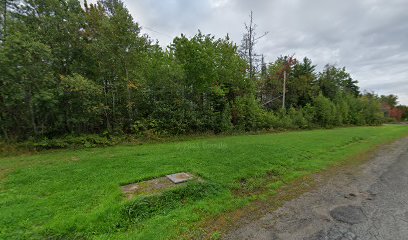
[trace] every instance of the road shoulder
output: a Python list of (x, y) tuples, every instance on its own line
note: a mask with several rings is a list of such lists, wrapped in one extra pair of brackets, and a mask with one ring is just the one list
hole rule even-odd
[(237, 214), (237, 221), (229, 226), (231, 230), (223, 237), (227, 239), (376, 239), (403, 239), (402, 236), (408, 236), (408, 213), (406, 208), (408, 197), (402, 189), (406, 189), (408, 182), (405, 172), (408, 172), (408, 138), (404, 138), (392, 144), (382, 147), (371, 156), (368, 161), (360, 165), (347, 164), (313, 176), (313, 181), (309, 179), (294, 182), (290, 187), (295, 188), (292, 193), (284, 188), (280, 201), (288, 200), (283, 206), (274, 211), (279, 202), (260, 208), (268, 211), (261, 212), (253, 206), (254, 217), (245, 217), (252, 209), (243, 210), (241, 214)]

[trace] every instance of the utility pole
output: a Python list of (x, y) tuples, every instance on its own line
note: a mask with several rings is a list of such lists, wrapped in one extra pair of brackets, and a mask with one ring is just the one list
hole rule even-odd
[(253, 13), (251, 10), (250, 17), (250, 23), (248, 31), (249, 37), (248, 35), (249, 43), (249, 49), (248, 47), (249, 55), (249, 74), (251, 81), (253, 78), (253, 57), (252, 53), (254, 45), (253, 36), (254, 27), (253, 24)]
[(285, 102), (286, 86), (286, 69), (284, 72), (283, 90), (282, 101), (282, 109), (285, 109)]
[(290, 74), (290, 72), (292, 67), (293, 66), (297, 63), (296, 59), (293, 58), (293, 54), (292, 56), (286, 57), (284, 58), (285, 62), (285, 64), (283, 70), (284, 70), (283, 75), (284, 73), (283, 86), (282, 103), (282, 109), (285, 109), (286, 93), (286, 84), (287, 76), (287, 72), (288, 70)]
[(261, 75), (263, 78), (266, 74), (266, 66), (264, 58), (264, 54), (262, 54), (261, 57)]

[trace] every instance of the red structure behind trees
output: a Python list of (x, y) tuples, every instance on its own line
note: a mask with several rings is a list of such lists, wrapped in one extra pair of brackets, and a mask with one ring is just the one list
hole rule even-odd
[(392, 108), (390, 111), (389, 115), (390, 117), (396, 119), (394, 120), (401, 121), (402, 119), (402, 117), (404, 113), (401, 109), (396, 108)]
[(402, 121), (406, 113), (405, 112), (403, 109), (397, 107), (393, 107), (388, 104), (384, 103), (382, 106), (382, 109), (384, 113), (384, 116), (387, 117), (395, 119), (397, 121)]

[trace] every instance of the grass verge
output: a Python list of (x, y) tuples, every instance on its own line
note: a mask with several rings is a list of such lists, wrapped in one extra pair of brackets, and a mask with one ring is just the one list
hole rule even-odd
[[(130, 239), (157, 239), (202, 238), (208, 237), (208, 228), (203, 224), (269, 196), (289, 183), (306, 177), (365, 152), (380, 144), (395, 140), (408, 135), (408, 126), (384, 126), (382, 127), (362, 127), (255, 135), (235, 136), (136, 146), (118, 146), (103, 148), (46, 152), (29, 156), (0, 157), (0, 238), (11, 239), (32, 238), (36, 239), (49, 238)], [(195, 183), (158, 195), (145, 197), (127, 201), (120, 190), (120, 185), (157, 177), (176, 172), (190, 172), (204, 179), (204, 183)]]

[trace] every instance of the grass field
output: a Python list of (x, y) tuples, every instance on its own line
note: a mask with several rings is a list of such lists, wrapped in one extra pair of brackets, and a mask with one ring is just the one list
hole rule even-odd
[[(203, 231), (198, 227), (201, 223), (243, 206), (260, 197), (272, 194), (282, 185), (305, 175), (311, 174), (382, 144), (408, 135), (408, 127), (398, 126), (385, 126), (381, 127), (362, 127), (269, 134), (222, 137), (214, 137), (169, 143), (76, 150), (53, 151), (30, 155), (0, 158), (0, 239), (86, 238), (105, 239), (164, 239), (199, 238)], [(128, 201), (121, 192), (120, 185), (162, 176), (176, 172), (192, 172), (206, 181), (191, 184), (159, 195), (141, 197)]]

